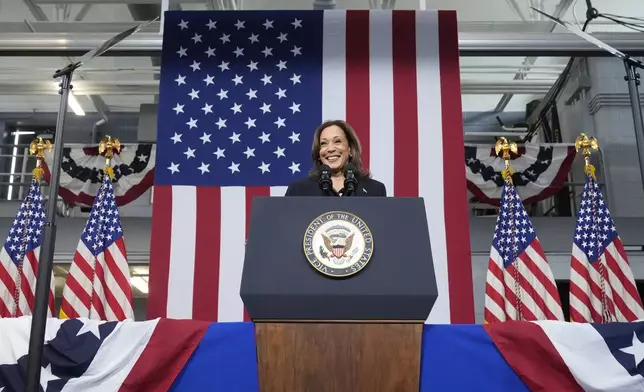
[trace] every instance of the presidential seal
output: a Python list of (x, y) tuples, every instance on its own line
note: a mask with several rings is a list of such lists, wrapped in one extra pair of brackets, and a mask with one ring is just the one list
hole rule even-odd
[(319, 216), (308, 226), (304, 236), (303, 243), (304, 252), (309, 263), (320, 273), (333, 277), (345, 277), (355, 274), (364, 268), (371, 259), (374, 247), (373, 238), (370, 230), (367, 225), (362, 219), (351, 213), (340, 211), (332, 211)]

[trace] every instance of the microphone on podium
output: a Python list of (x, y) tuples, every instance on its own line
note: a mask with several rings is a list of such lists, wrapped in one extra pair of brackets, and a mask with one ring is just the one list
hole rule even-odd
[(353, 166), (351, 163), (347, 163), (345, 167), (345, 177), (344, 186), (346, 190), (346, 196), (350, 196), (354, 195), (358, 182), (355, 175), (355, 171)]
[(329, 166), (327, 165), (321, 165), (320, 168), (320, 174), (318, 179), (318, 183), (321, 189), (326, 193), (328, 193), (330, 189), (332, 184), (331, 179), (331, 170)]

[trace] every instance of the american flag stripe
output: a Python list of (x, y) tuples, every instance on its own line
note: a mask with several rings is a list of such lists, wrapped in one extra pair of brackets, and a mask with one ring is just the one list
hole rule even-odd
[(525, 255), (519, 257), (520, 291), (518, 297), (515, 289), (516, 283), (514, 276), (516, 266), (512, 266), (503, 271), (499, 266), (503, 264), (497, 251), (492, 251), (494, 263), (491, 265), (492, 277), (488, 284), (492, 290), (486, 290), (486, 295), (493, 301), (485, 303), (489, 313), (487, 320), (493, 317), (495, 321), (502, 321), (508, 318), (516, 320), (517, 315), (516, 302), (519, 297), (522, 303), (522, 310), (524, 318), (533, 320), (554, 319), (563, 319), (561, 306), (558, 300), (558, 293), (554, 282), (554, 278), (545, 260), (533, 249), (527, 248)]
[[(30, 315), (35, 305), (35, 299), (34, 295), (36, 286), (36, 279), (38, 272), (40, 246), (32, 252), (27, 253), (24, 261), (22, 265), (21, 283), (21, 287), (19, 299), (19, 316), (24, 315)], [(52, 317), (54, 313), (54, 294), (55, 280), (52, 272), (50, 283), (50, 295), (48, 303), (48, 317)]]
[[(605, 264), (608, 275), (604, 288), (610, 310), (616, 314), (616, 321), (635, 320), (641, 318), (641, 314), (636, 310), (641, 307), (640, 296), (634, 283), (634, 277), (625, 256), (621, 254), (618, 248), (623, 248), (618, 238), (615, 242), (620, 244), (616, 247), (613, 243), (606, 247), (605, 255), (601, 260)], [(573, 256), (571, 264), (571, 283), (570, 287), (571, 301), (571, 318), (576, 321), (592, 322), (602, 319), (602, 312), (601, 277), (598, 263), (594, 263), (590, 269), (581, 260), (585, 259), (582, 251), (575, 246), (573, 250)]]
[[(35, 290), (38, 265), (38, 257), (40, 250), (40, 246), (27, 254), (26, 253), (22, 266), (22, 274), (14, 263), (3, 263), (0, 267), (0, 303), (0, 317), (10, 317), (14, 315), (17, 317), (31, 315), (34, 308), (34, 294)], [(50, 294), (47, 317), (52, 317), (54, 313), (54, 301), (53, 296), (55, 285), (55, 281), (52, 274), (50, 285)], [(17, 289), (16, 282), (20, 275), (18, 306), (16, 307), (14, 295)], [(0, 251), (0, 258), (8, 257), (4, 249)]]
[[(463, 144), (461, 114), (456, 15), (452, 12), (332, 10), (323, 12), (321, 50), (321, 106), (317, 114), (317, 123), (330, 119), (346, 119), (358, 133), (363, 149), (363, 161), (377, 179), (387, 186), (388, 196), (425, 198), (437, 282), (440, 295), (427, 321), (432, 323), (473, 322), (473, 299), (466, 193), (461, 151), (452, 149)], [(245, 239), (253, 196), (280, 196), (286, 192), (283, 186), (210, 187), (156, 184), (154, 192), (148, 317), (191, 318), (222, 321), (239, 321), (247, 318), (239, 295)], [(302, 129), (297, 132), (312, 133), (314, 129)], [(209, 202), (199, 203), (203, 193)]]
[(131, 288), (129, 284), (129, 270), (124, 270), (127, 266), (125, 251), (120, 244), (116, 243), (107, 248), (104, 253), (95, 258), (84, 243), (80, 242), (74, 256), (73, 263), (66, 281), (67, 288), (62, 299), (62, 309), (68, 318), (86, 317), (90, 310), (98, 314), (99, 319), (106, 320), (124, 320), (128, 314), (133, 314), (133, 309), (128, 302), (123, 303), (120, 299), (131, 296)]
[[(457, 59), (454, 47), (455, 37), (450, 34), (456, 23), (455, 15), (449, 12), (377, 11), (336, 11), (325, 14), (324, 58), (334, 60), (323, 65), (323, 83), (332, 98), (323, 98), (323, 119), (346, 118), (356, 131), (363, 147), (364, 160), (376, 178), (384, 183), (390, 196), (405, 197), (425, 197), (436, 277), (440, 295), (427, 322), (464, 322), (472, 318), (471, 287), (469, 283), (469, 245), (459, 248), (459, 244), (469, 244), (469, 234), (459, 222), (467, 220), (466, 214), (459, 215), (462, 204), (458, 198), (448, 197), (450, 190), (458, 191), (463, 173), (448, 152), (461, 136), (456, 129), (460, 123), (460, 78), (453, 68)], [(444, 184), (444, 193), (436, 192), (436, 184)], [(426, 130), (436, 129), (443, 130), (430, 135)], [(417, 86), (440, 86), (441, 88), (417, 88)], [(446, 228), (450, 226), (450, 236), (446, 236)], [(344, 80), (346, 89), (338, 88)], [(451, 218), (446, 211), (456, 214)], [(347, 34), (346, 38), (341, 34), (344, 29)], [(456, 303), (450, 305), (450, 298)]]
[(575, 322), (630, 322), (644, 318), (644, 310), (624, 248), (595, 178), (591, 175), (587, 175), (584, 189), (577, 217), (577, 223), (573, 240), (571, 260), (570, 299), (570, 310), (571, 320)]
[[(532, 296), (539, 305), (539, 309), (542, 310), (546, 319), (556, 319), (560, 316), (563, 316), (561, 305), (559, 301), (559, 295), (553, 274), (544, 256), (545, 254), (539, 242), (533, 242), (532, 246), (526, 249), (525, 255), (522, 256), (523, 265), (529, 269), (529, 273), (523, 274), (528, 282), (533, 282), (531, 288)], [(543, 297), (537, 293), (548, 293)]]
[[(225, 321), (239, 321), (248, 319), (239, 295), (243, 262), (245, 242), (253, 196), (283, 196), (287, 187), (226, 187), (156, 186), (154, 191), (153, 212), (154, 219), (168, 219), (164, 225), (153, 225), (152, 238), (162, 244), (169, 244), (164, 247), (151, 247), (151, 257), (155, 262), (151, 267), (156, 278), (150, 285), (150, 293), (159, 283), (168, 297), (152, 296), (148, 305), (150, 310), (165, 317)], [(159, 268), (163, 263), (169, 266), (165, 271)], [(213, 255), (219, 255), (218, 260), (213, 261)], [(170, 210), (163, 206), (173, 206)]]

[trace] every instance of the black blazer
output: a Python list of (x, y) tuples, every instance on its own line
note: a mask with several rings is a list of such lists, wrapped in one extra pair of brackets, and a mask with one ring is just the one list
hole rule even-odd
[[(338, 192), (332, 189), (328, 194), (322, 191), (318, 184), (317, 178), (309, 176), (293, 181), (288, 187), (285, 196), (339, 196)], [(370, 196), (375, 196), (386, 197), (386, 188), (384, 184), (371, 178), (365, 177), (359, 177), (355, 195), (363, 197)]]

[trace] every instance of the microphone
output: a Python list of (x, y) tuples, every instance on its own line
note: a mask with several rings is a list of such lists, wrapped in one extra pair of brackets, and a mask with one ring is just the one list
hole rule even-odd
[(329, 166), (327, 165), (321, 165), (320, 168), (320, 174), (318, 180), (318, 184), (320, 188), (321, 189), (325, 192), (329, 192), (329, 188), (330, 189), (332, 184), (331, 179), (331, 170)]
[(344, 186), (346, 190), (346, 195), (349, 196), (353, 195), (357, 186), (358, 182), (355, 174), (355, 170), (352, 164), (350, 162), (345, 165), (345, 177)]

